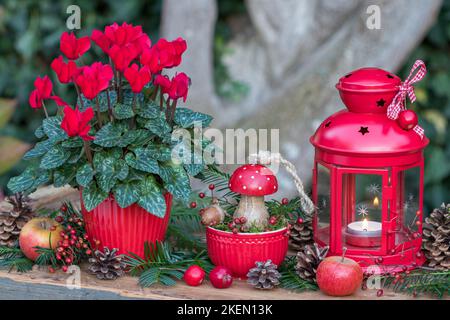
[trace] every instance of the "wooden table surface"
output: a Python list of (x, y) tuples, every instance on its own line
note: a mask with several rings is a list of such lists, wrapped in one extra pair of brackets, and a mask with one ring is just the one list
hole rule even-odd
[[(179, 281), (176, 286), (168, 287), (157, 285), (151, 288), (140, 288), (137, 282), (137, 278), (126, 276), (114, 281), (102, 281), (84, 271), (87, 266), (82, 266), (80, 274), (80, 288), (71, 289), (66, 285), (70, 275), (59, 270), (53, 274), (49, 273), (46, 268), (35, 266), (31, 272), (21, 274), (16, 272), (0, 271), (0, 299), (212, 299), (267, 300), (272, 299), (281, 300), (304, 299), (308, 300), (337, 299), (356, 299), (360, 300), (373, 299), (384, 299), (393, 300), (412, 299), (411, 296), (386, 291), (381, 298), (376, 297), (376, 290), (361, 290), (352, 296), (343, 298), (335, 298), (327, 296), (318, 291), (298, 293), (279, 288), (268, 291), (253, 289), (245, 281), (235, 280), (231, 288), (219, 290), (214, 288), (207, 282), (198, 287), (190, 287)], [(71, 188), (61, 188), (57, 189), (50, 187), (38, 190), (32, 197), (35, 201), (33, 207), (38, 208), (46, 207), (51, 208), (58, 208), (63, 201), (79, 201), (79, 194)]]

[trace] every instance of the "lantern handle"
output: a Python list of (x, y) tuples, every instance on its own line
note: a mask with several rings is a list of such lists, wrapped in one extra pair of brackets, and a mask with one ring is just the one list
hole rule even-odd
[(286, 170), (292, 177), (294, 181), (297, 190), (300, 196), (300, 204), (302, 208), (306, 213), (310, 215), (314, 212), (315, 208), (313, 201), (309, 197), (304, 190), (303, 182), (298, 175), (295, 166), (290, 162), (282, 157), (280, 153), (272, 153), (269, 151), (259, 151), (258, 153), (249, 155), (249, 163), (259, 163), (264, 165), (268, 165), (276, 163), (282, 164)]

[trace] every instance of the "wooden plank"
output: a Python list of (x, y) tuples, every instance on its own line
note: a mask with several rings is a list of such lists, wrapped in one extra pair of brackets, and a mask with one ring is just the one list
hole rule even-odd
[[(22, 274), (14, 272), (9, 273), (5, 271), (0, 271), (0, 299), (146, 299), (217, 300), (223, 299), (238, 300), (304, 300), (349, 299), (366, 300), (370, 299), (393, 300), (399, 300), (410, 299), (411, 297), (403, 294), (399, 294), (388, 291), (380, 298), (376, 297), (376, 290), (359, 291), (354, 296), (338, 298), (329, 297), (317, 291), (300, 293), (293, 292), (279, 288), (268, 291), (257, 290), (250, 287), (245, 281), (235, 280), (231, 288), (227, 289), (216, 289), (207, 282), (198, 287), (190, 287), (181, 282), (171, 288), (158, 285), (151, 288), (142, 288), (138, 286), (137, 278), (126, 276), (114, 281), (102, 281), (84, 271), (81, 274), (81, 284), (79, 289), (68, 289), (66, 281), (71, 276), (61, 271), (51, 274), (44, 269), (35, 268), (32, 272)], [(429, 299), (427, 296), (420, 299)]]

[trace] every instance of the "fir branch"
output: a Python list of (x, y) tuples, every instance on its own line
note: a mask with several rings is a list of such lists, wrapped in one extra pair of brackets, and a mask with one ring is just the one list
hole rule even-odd
[(0, 268), (5, 269), (9, 271), (15, 270), (22, 273), (27, 272), (31, 270), (33, 266), (33, 262), (24, 256), (20, 248), (16, 247), (12, 248), (3, 246), (0, 249)]
[(416, 296), (420, 294), (429, 294), (441, 298), (446, 295), (450, 294), (450, 270), (443, 271), (437, 270), (419, 269), (408, 274), (404, 273), (400, 274), (396, 277), (392, 275), (388, 275), (382, 276), (383, 287), (391, 289), (395, 292), (399, 292), (409, 294)]
[(55, 252), (54, 250), (48, 248), (36, 247), (36, 253), (38, 253), (39, 254), (35, 262), (37, 265), (44, 266), (48, 266), (50, 265), (55, 268), (57, 267), (58, 263)]
[(318, 289), (317, 285), (315, 283), (304, 280), (300, 278), (297, 274), (295, 270), (296, 260), (296, 256), (288, 256), (280, 267), (279, 271), (281, 275), (280, 282), (281, 287), (285, 289), (299, 292), (306, 291), (314, 291)]
[(192, 265), (198, 265), (209, 272), (213, 267), (205, 251), (198, 253), (179, 251), (174, 251), (167, 242), (155, 242), (157, 244), (145, 243), (144, 259), (133, 253), (129, 253), (129, 256), (126, 256), (124, 261), (129, 268), (129, 273), (133, 276), (139, 276), (139, 284), (143, 287), (148, 287), (158, 283), (168, 286), (174, 285), (176, 281), (181, 279), (186, 269)]

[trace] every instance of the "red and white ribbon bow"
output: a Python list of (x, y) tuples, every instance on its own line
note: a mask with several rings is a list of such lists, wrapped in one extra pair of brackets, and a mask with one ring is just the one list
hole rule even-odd
[[(409, 75), (404, 82), (402, 82), (400, 86), (399, 91), (396, 95), (387, 109), (387, 115), (389, 119), (396, 120), (398, 116), (401, 111), (406, 110), (405, 104), (407, 94), (409, 97), (411, 102), (414, 103), (416, 99), (413, 84), (423, 79), (427, 72), (425, 64), (422, 60), (416, 60), (411, 70)], [(413, 129), (422, 139), (424, 135), (424, 130), (418, 124)]]

